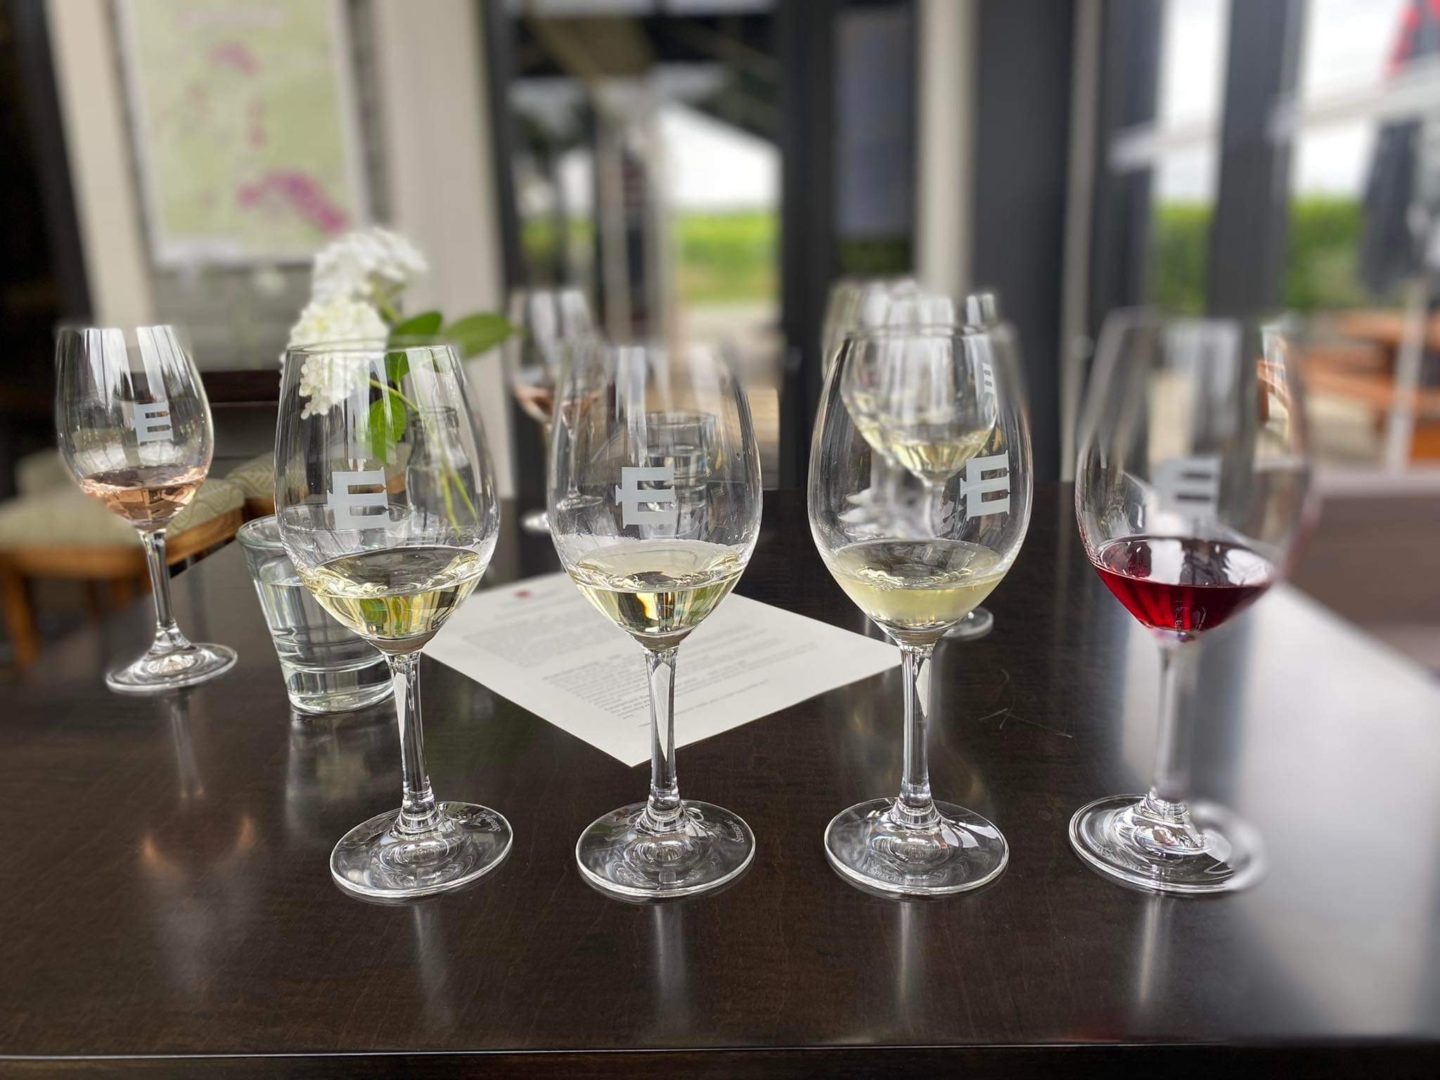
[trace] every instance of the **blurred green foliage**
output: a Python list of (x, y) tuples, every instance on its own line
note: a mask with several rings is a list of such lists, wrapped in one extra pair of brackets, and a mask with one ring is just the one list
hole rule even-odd
[[(741, 211), (718, 213), (685, 213), (676, 215), (671, 222), (676, 249), (678, 299), (687, 304), (740, 304), (752, 302), (774, 302), (778, 294), (778, 215), (771, 211)], [(561, 238), (553, 218), (536, 218), (525, 222), (522, 232), (522, 246), (534, 279), (547, 281), (557, 276), (554, 268), (563, 265), (558, 247)], [(569, 251), (577, 253), (589, 252), (593, 246), (593, 224), (585, 218), (569, 222)]]
[(745, 211), (725, 213), (689, 213), (677, 215), (672, 222), (678, 249), (678, 294), (681, 302), (690, 304), (764, 302), (777, 298), (778, 236), (778, 214), (772, 211)]
[[(1309, 196), (1292, 201), (1283, 289), (1283, 307), (1303, 312), (1372, 305), (1377, 302), (1358, 279), (1356, 261), (1364, 224), (1363, 205), (1356, 199), (1330, 196)], [(1152, 223), (1150, 262), (1150, 298), (1159, 307), (1179, 312), (1200, 313), (1204, 310), (1211, 213), (1210, 205), (1198, 203), (1168, 203), (1157, 206)]]

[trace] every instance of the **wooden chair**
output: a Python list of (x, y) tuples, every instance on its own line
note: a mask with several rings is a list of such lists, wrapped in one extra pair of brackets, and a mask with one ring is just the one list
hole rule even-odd
[[(78, 490), (63, 472), (32, 464), (21, 472), (21, 494), (0, 506), (0, 598), (17, 665), (22, 669), (32, 663), (39, 652), (40, 638), (29, 582), (39, 579), (76, 580), (88, 584), (92, 608), (102, 608), (104, 599), (114, 604), (127, 603), (148, 580), (143, 550), (133, 527)], [(194, 499), (174, 520), (167, 532), (167, 562), (172, 565), (197, 556), (231, 539), (243, 522), (244, 494), (239, 487), (223, 479), (207, 480)]]

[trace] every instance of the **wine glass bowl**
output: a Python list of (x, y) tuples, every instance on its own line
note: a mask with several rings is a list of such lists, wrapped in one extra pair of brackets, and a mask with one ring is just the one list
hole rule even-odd
[(1252, 883), (1264, 871), (1263, 847), (1256, 831), (1223, 807), (1188, 801), (1186, 712), (1200, 640), (1257, 601), (1271, 585), (1283, 578), (1308, 515), (1310, 474), (1301, 387), (1287, 323), (1256, 326), (1234, 319), (1164, 319), (1146, 311), (1113, 315), (1103, 330), (1087, 401), (1076, 473), (1075, 503), (1078, 527), (1087, 555), (1107, 589), (1156, 638), (1161, 650), (1161, 708), (1155, 779), (1148, 793), (1100, 799), (1076, 812), (1069, 827), (1072, 846), (1089, 865), (1120, 883), (1175, 895), (1232, 891)]
[(419, 703), (419, 652), (478, 585), (494, 552), (499, 526), (498, 500), (478, 419), (470, 408), (459, 357), (451, 345), (405, 346), (360, 342), (289, 350), (282, 389), (276, 459), (276, 517), (282, 541), (302, 583), (335, 619), (382, 651), (390, 665), (401, 734), (403, 787), (401, 809), (376, 816), (345, 835), (331, 854), (332, 876), (345, 891), (376, 901), (407, 899), (462, 887), (497, 867), (509, 851), (512, 831), (503, 816), (481, 805), (436, 801), (426, 769)]
[[(812, 448), (807, 500), (812, 533), (825, 565), (847, 596), (902, 649), (905, 683), (905, 763), (899, 797), (864, 801), (838, 814), (826, 829), (825, 850), (830, 863), (843, 877), (870, 891), (897, 896), (938, 896), (980, 887), (1004, 870), (1009, 849), (998, 828), (972, 810), (935, 800), (931, 794), (925, 743), (929, 709), (929, 670), (935, 645), (1001, 582), (1017, 555), (1028, 527), (1031, 484), (1030, 449), (1023, 390), (1014, 352), (991, 330), (949, 324), (873, 329), (851, 334), (840, 347), (826, 382)], [(886, 500), (865, 500), (877, 455), (898, 466), (898, 489)]]
[[(955, 324), (958, 320), (956, 303), (950, 296), (922, 289), (914, 278), (841, 279), (832, 286), (822, 337), (822, 351), (828, 368), (845, 339), (858, 332), (875, 329), (897, 329)], [(885, 448), (879, 448), (872, 460), (872, 482), (870, 490), (858, 497), (863, 505), (895, 498), (899, 466), (887, 458)], [(951, 640), (975, 640), (988, 634), (993, 627), (993, 615), (983, 607), (976, 607), (944, 635)], [(993, 297), (986, 293), (966, 298), (966, 310), (976, 312), (970, 322), (996, 324)], [(854, 415), (865, 420), (864, 401), (855, 401)], [(863, 396), (852, 391), (851, 398)], [(852, 378), (861, 381), (852, 370)]]
[(171, 609), (168, 568), (165, 555), (166, 529), (173, 517), (192, 501), (208, 474), (213, 452), (212, 422), (207, 397), (190, 355), (174, 326), (152, 326), (133, 328), (62, 328), (57, 339), (56, 425), (61, 458), (81, 489), (138, 529), (145, 552), (156, 608), (157, 629), (151, 647), (136, 661), (106, 673), (107, 687), (121, 693), (155, 693), (195, 685), (223, 674), (235, 664), (236, 654), (226, 646), (190, 643), (176, 625)]
[(985, 362), (978, 349), (957, 360), (953, 341), (940, 335), (903, 330), (878, 330), (866, 338), (864, 347), (854, 350), (840, 389), (850, 417), (876, 454), (910, 473), (931, 489), (942, 487), (988, 443), (995, 423), (995, 399), (984, 380)]
[(554, 427), (548, 508), (552, 536), (561, 561), (583, 596), (644, 649), (651, 705), (652, 777), (649, 799), (606, 813), (582, 833), (575, 851), (584, 880), (607, 895), (628, 900), (662, 899), (710, 891), (731, 882), (748, 866), (754, 851), (753, 835), (741, 817), (712, 804), (680, 798), (674, 760), (673, 705), (676, 655), (679, 645), (728, 595), (743, 572), (758, 537), (761, 502), (758, 451), (745, 394), (729, 364), (713, 349), (664, 343), (607, 347), (594, 343), (584, 357), (566, 366), (557, 401), (566, 421)]

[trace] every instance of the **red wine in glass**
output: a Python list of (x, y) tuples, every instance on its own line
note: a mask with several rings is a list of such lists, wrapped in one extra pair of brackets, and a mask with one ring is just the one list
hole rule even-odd
[(1258, 598), (1277, 576), (1271, 562), (1248, 548), (1223, 541), (1168, 537), (1136, 536), (1109, 541), (1092, 554), (1092, 562), (1105, 585), (1136, 619), (1149, 628), (1192, 634), (1217, 627)]

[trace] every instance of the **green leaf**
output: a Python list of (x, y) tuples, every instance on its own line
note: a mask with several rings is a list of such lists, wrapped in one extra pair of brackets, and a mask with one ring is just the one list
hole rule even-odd
[(389, 461), (393, 450), (405, 433), (408, 423), (408, 412), (401, 397), (387, 387), (379, 399), (371, 404), (368, 417), (368, 432), (370, 448), (375, 457), (382, 462)]
[(454, 321), (445, 328), (444, 335), (455, 342), (463, 358), (471, 358), (481, 354), (510, 337), (516, 330), (504, 317), (497, 314), (475, 313)]
[(428, 311), (408, 318), (393, 327), (391, 331), (391, 340), (410, 337), (431, 337), (438, 334), (443, 324), (443, 317), (440, 311)]
[(397, 388), (409, 370), (409, 363), (408, 356), (402, 351), (388, 352), (385, 359), (385, 368), (387, 380)]

